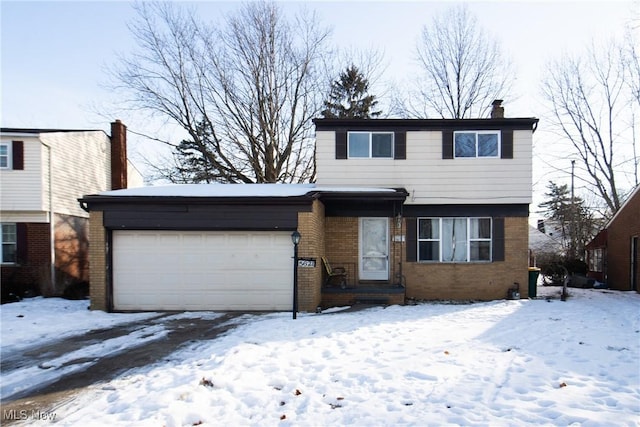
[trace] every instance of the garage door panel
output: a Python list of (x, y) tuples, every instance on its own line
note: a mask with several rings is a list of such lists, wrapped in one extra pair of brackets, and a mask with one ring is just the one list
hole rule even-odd
[(292, 303), (292, 246), (288, 232), (200, 232), (116, 230), (113, 234), (113, 286), (114, 306), (115, 310), (290, 310)]

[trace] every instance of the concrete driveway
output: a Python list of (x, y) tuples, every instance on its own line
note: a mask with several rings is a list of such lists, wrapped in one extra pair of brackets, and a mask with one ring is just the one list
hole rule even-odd
[[(32, 386), (6, 397), (2, 395), (2, 425), (6, 425), (20, 418), (20, 414), (45, 413), (53, 413), (56, 407), (71, 400), (86, 387), (108, 381), (131, 369), (146, 366), (162, 360), (180, 348), (201, 340), (210, 340), (243, 323), (242, 313), (227, 313), (215, 318), (176, 318), (175, 313), (166, 313), (147, 319), (124, 324), (110, 328), (91, 330), (84, 334), (58, 340), (53, 338), (44, 345), (33, 346), (9, 353), (2, 352), (0, 360), (0, 368), (4, 376), (16, 370), (36, 366), (41, 369), (59, 369), (74, 364), (92, 363), (84, 369), (80, 369), (58, 378), (47, 384)], [(162, 336), (156, 340), (142, 340), (140, 345), (127, 347), (100, 357), (70, 359), (63, 366), (53, 367), (46, 365), (48, 361), (99, 342), (139, 332), (154, 325), (162, 325), (164, 329)]]

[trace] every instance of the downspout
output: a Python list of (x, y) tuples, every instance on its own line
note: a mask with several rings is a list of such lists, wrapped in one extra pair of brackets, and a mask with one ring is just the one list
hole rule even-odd
[(49, 174), (48, 187), (49, 213), (48, 211), (50, 230), (50, 266), (51, 288), (52, 294), (56, 289), (55, 262), (56, 259), (55, 254), (55, 230), (53, 204), (53, 192), (52, 190), (53, 186), (52, 147), (43, 142), (42, 143), (48, 150), (48, 176)]

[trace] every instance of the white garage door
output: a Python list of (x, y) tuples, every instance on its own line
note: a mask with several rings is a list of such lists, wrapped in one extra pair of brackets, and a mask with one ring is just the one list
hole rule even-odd
[(293, 250), (289, 232), (195, 232), (173, 231), (138, 231), (121, 230), (113, 232), (113, 303), (116, 310), (292, 310), (292, 288)]

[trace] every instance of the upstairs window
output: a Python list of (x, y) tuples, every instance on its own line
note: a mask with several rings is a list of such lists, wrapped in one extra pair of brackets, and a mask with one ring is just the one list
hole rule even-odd
[(348, 158), (393, 158), (394, 135), (393, 132), (348, 132)]
[(456, 158), (471, 157), (491, 157), (495, 158), (500, 157), (500, 131), (461, 131), (459, 132), (454, 132), (454, 152)]
[(11, 144), (7, 143), (0, 143), (0, 169), (10, 169), (11, 167), (11, 151), (10, 146), (11, 148)]

